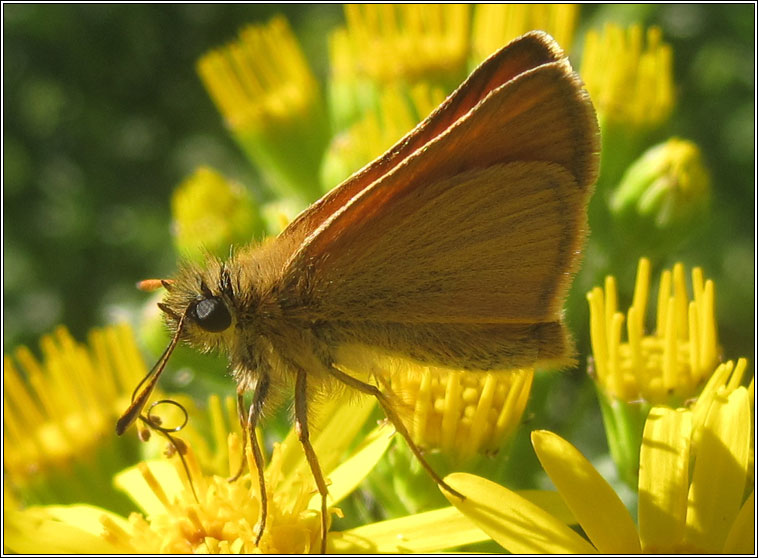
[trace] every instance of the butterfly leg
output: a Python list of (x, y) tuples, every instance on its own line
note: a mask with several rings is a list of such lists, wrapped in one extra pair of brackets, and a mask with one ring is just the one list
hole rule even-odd
[(248, 419), (245, 411), (244, 398), (244, 390), (238, 387), (237, 392), (237, 405), (238, 417), (242, 434), (242, 443), (243, 443), (239, 467), (236, 473), (228, 479), (228, 482), (235, 482), (241, 475), (244, 469), (246, 459), (247, 439), (247, 423)]
[(269, 374), (261, 374), (259, 378), (249, 410), (245, 413), (244, 408), (243, 391), (238, 389), (237, 396), (238, 414), (243, 436), (243, 445), (240, 465), (238, 471), (228, 482), (235, 482), (240, 476), (244, 468), (247, 441), (250, 440), (254, 462), (257, 472), (261, 507), (258, 533), (254, 544), (258, 545), (265, 530), (267, 518), (267, 496), (264, 473), (263, 455), (255, 431), (257, 423), (260, 417), (269, 386)]
[(295, 425), (298, 437), (304, 449), (305, 455), (317, 486), (321, 499), (321, 529), (322, 533), (320, 553), (325, 555), (327, 536), (327, 487), (315, 452), (310, 442), (307, 418), (307, 379), (306, 372), (298, 367), (295, 390)]
[(329, 365), (329, 372), (336, 378), (343, 383), (357, 390), (377, 398), (386, 415), (397, 431), (403, 436), (411, 450), (416, 457), (437, 484), (448, 492), (465, 501), (465, 497), (446, 483), (434, 470), (425, 459), (420, 449), (412, 439), (404, 424), (392, 406), (391, 402), (385, 393), (384, 393), (375, 386), (361, 381), (349, 375), (344, 373), (332, 365)]

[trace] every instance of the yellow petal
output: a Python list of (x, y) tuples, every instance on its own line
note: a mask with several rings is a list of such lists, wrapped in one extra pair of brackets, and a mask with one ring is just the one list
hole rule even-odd
[(578, 522), (559, 493), (552, 490), (517, 490), (517, 494), (544, 510), (557, 519), (568, 525), (576, 525)]
[(655, 407), (650, 411), (645, 425), (640, 456), (639, 491), (638, 511), (640, 535), (643, 550), (650, 551), (658, 550), (675, 545), (683, 539), (687, 505), (689, 456), (692, 421), (692, 413), (684, 410), (674, 410), (662, 407)]
[(697, 452), (688, 501), (685, 540), (694, 547), (705, 553), (720, 552), (741, 506), (744, 492), (750, 451), (751, 419), (748, 391), (741, 386), (726, 397), (720, 394), (716, 396), (706, 418)]
[[(114, 485), (125, 492), (146, 515), (156, 514), (165, 512), (167, 504), (173, 500), (182, 490), (183, 486), (174, 466), (166, 460), (153, 460), (147, 464), (134, 466), (124, 470), (115, 476)], [(143, 470), (146, 466), (149, 471), (147, 479)]]
[(355, 554), (368, 553), (421, 553), (438, 551), (483, 541), (490, 539), (474, 523), (452, 507), (440, 509), (410, 516), (371, 524), (342, 532), (329, 533), (329, 553), (351, 553)]
[(727, 537), (723, 550), (727, 554), (755, 554), (755, 511), (754, 490), (748, 498), (737, 516)]
[(563, 523), (540, 508), (513, 492), (484, 478), (464, 473), (454, 473), (446, 477), (445, 481), (453, 488), (467, 497), (463, 501), (455, 496), (443, 492), (450, 502), (474, 522), (495, 541), (514, 554), (563, 554), (574, 553), (585, 554), (597, 552), (588, 542)]
[(50, 506), (29, 508), (22, 511), (7, 511), (4, 520), (4, 547), (16, 553), (25, 554), (113, 554), (129, 553), (130, 549), (121, 548), (111, 543), (100, 535), (103, 531), (100, 517), (107, 516), (123, 525), (124, 519), (102, 509), (85, 505), (74, 505), (70, 506)]
[[(382, 456), (392, 440), (392, 430), (379, 426), (366, 436), (365, 440), (361, 444), (353, 453), (351, 457), (328, 474), (330, 482), (328, 488), (330, 505), (334, 505), (351, 493), (373, 468)], [(318, 493), (311, 499), (309, 507), (315, 509), (320, 509), (321, 498)]]
[(640, 553), (639, 538), (633, 521), (628, 511), (610, 486), (583, 455), (572, 445), (555, 434), (547, 431), (533, 431), (532, 442), (536, 453), (544, 469), (598, 551), (603, 554), (624, 553)]

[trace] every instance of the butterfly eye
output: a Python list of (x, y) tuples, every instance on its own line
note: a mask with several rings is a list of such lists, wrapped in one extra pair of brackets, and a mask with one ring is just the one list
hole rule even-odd
[(231, 316), (228, 309), (220, 297), (212, 296), (203, 298), (196, 302), (192, 310), (193, 318), (200, 327), (206, 331), (215, 333), (223, 331), (228, 328), (231, 323)]

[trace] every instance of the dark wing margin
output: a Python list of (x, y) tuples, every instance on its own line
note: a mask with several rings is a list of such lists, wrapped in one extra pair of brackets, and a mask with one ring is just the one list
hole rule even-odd
[(362, 191), (394, 168), (406, 158), (442, 133), (475, 106), (492, 91), (530, 69), (561, 60), (565, 56), (555, 41), (545, 33), (534, 31), (516, 39), (484, 61), (435, 111), (382, 156), (371, 163), (346, 180), (304, 211), (284, 230), (280, 236), (297, 244), (303, 241), (337, 211)]

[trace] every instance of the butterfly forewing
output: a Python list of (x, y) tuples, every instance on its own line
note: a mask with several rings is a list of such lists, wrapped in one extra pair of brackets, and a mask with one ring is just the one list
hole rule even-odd
[(534, 67), (492, 89), (463, 116), (354, 196), (320, 226), (292, 257), (282, 284), (291, 315), (332, 324), (331, 338), (343, 337), (415, 356), (421, 360), (472, 368), (503, 368), (536, 360), (554, 360), (567, 351), (560, 309), (586, 233), (585, 206), (597, 169), (597, 125), (589, 99), (566, 60), (559, 60)]
[(295, 238), (302, 242), (331, 216), (367, 187), (390, 171), (406, 158), (443, 132), (475, 106), (493, 90), (529, 70), (561, 59), (563, 55), (557, 44), (544, 33), (532, 32), (517, 39), (485, 60), (434, 112), (384, 154), (334, 189), (299, 215), (281, 235), (285, 238)]

